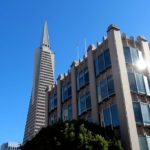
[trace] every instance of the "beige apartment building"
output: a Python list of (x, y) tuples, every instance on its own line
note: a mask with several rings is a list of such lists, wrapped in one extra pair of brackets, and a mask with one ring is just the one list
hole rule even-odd
[(88, 47), (87, 52), (80, 61), (73, 61), (67, 73), (59, 76), (55, 85), (51, 86), (47, 89), (47, 99), (48, 103), (47, 107), (48, 113), (48, 125), (56, 122), (60, 119), (64, 120), (79, 119), (84, 119), (98, 124), (105, 127), (110, 127), (120, 134), (122, 142), (126, 150), (146, 150), (150, 149), (150, 74), (150, 49), (149, 44), (146, 39), (140, 36), (136, 39), (132, 36), (128, 38), (125, 33), (121, 33), (119, 28), (114, 25), (109, 25), (107, 32), (107, 38), (103, 38), (102, 43), (97, 42), (97, 46), (91, 45)]
[(51, 49), (50, 46), (48, 31), (48, 29), (46, 21), (45, 20), (42, 37), (41, 44), (39, 48), (35, 49), (34, 69), (33, 80), (32, 89), (27, 118), (25, 129), (23, 142), (25, 143), (30, 140), (39, 132), (41, 128), (46, 126), (47, 124), (47, 108), (46, 93), (45, 91), (47, 86), (55, 84), (54, 83), (54, 54)]

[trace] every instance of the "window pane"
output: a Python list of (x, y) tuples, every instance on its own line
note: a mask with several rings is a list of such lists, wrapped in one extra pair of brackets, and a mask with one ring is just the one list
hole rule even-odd
[(57, 107), (57, 97), (54, 97), (54, 107)]
[(147, 95), (150, 95), (150, 90), (148, 80), (146, 76), (142, 76), (144, 77), (144, 80), (146, 92)]
[(136, 80), (138, 92), (143, 93), (145, 93), (145, 88), (144, 84), (143, 75), (141, 74), (136, 73), (135, 76), (136, 76)]
[(77, 86), (77, 90), (79, 90), (80, 89), (79, 84), (79, 75), (78, 73), (76, 79), (77, 77), (77, 84), (76, 82)]
[(58, 122), (57, 121), (57, 113), (54, 113), (54, 123)]
[(62, 110), (63, 114), (62, 112), (62, 119), (63, 121), (68, 120), (68, 109), (66, 104), (64, 104)]
[(99, 73), (99, 68), (98, 61), (98, 57), (96, 58), (94, 64), (95, 62), (95, 75), (97, 76)]
[(68, 120), (71, 120), (72, 118), (72, 105), (70, 103), (68, 106)]
[(128, 76), (129, 80), (130, 88), (131, 91), (137, 92), (137, 89), (135, 77), (134, 73), (128, 72)]
[(107, 126), (111, 125), (110, 113), (109, 108), (107, 108), (103, 110), (104, 119), (104, 123), (106, 127)]
[(135, 121), (138, 123), (142, 123), (143, 121), (142, 120), (142, 116), (141, 112), (140, 103), (138, 102), (133, 102), (133, 107), (134, 111)]
[(98, 60), (99, 72), (101, 72), (105, 69), (104, 62), (104, 55), (102, 54), (98, 56)]
[(63, 86), (61, 92), (61, 98), (63, 102), (64, 96), (64, 91)]
[(51, 111), (51, 97), (49, 101), (49, 105), (48, 108), (49, 106), (49, 111)]
[(143, 136), (139, 136), (139, 140), (140, 150), (148, 150), (146, 140), (147, 139)]
[(148, 148), (150, 150), (150, 136), (147, 136), (147, 140)]
[(143, 55), (141, 51), (139, 50), (138, 49), (138, 53), (140, 61), (144, 61)]
[(84, 95), (80, 97), (80, 101), (81, 111), (82, 114), (86, 109), (86, 105), (85, 96)]
[(99, 116), (100, 116), (100, 120), (101, 126), (105, 127), (104, 126), (104, 118), (103, 111), (101, 109)]
[(142, 112), (143, 120), (144, 123), (149, 124), (150, 122), (150, 114), (149, 105), (145, 103), (141, 103), (141, 108)]
[(89, 73), (87, 67), (84, 71), (84, 76), (85, 84), (89, 82)]
[(82, 87), (84, 84), (84, 71), (82, 70), (79, 74), (79, 87)]
[(90, 109), (91, 107), (91, 99), (89, 91), (87, 94), (86, 92), (86, 109)]
[(81, 110), (80, 101), (80, 97), (78, 100), (78, 112), (79, 116), (81, 114)]
[(70, 83), (63, 85), (62, 88), (62, 102), (70, 97), (71, 97), (71, 87)]
[(52, 124), (57, 122), (57, 116), (56, 112), (55, 112), (51, 114), (49, 118), (49, 124)]
[[(56, 94), (51, 94), (49, 104), (49, 111), (50, 111), (55, 108), (56, 108), (57, 104)], [(56, 99), (56, 100), (55, 101), (55, 99)], [(56, 104), (55, 105), (55, 103), (56, 103)]]
[(67, 99), (68, 93), (68, 91), (66, 90), (68, 90), (66, 85), (65, 84), (62, 88), (62, 102)]
[(71, 97), (72, 93), (71, 89), (71, 85), (69, 83), (68, 88), (68, 92), (67, 97)]
[(107, 85), (107, 81), (108, 80), (104, 79), (100, 81), (101, 95), (102, 99), (104, 99), (108, 97), (108, 92)]
[(92, 116), (90, 115), (88, 115), (86, 119), (88, 122), (92, 122)]
[(126, 63), (132, 64), (131, 53), (130, 52), (130, 48), (128, 47), (124, 47), (124, 51), (125, 59)]
[(110, 49), (104, 51), (104, 58), (105, 64), (105, 68), (109, 67), (111, 64), (111, 62), (109, 50)]
[(112, 124), (114, 128), (115, 127), (119, 125), (118, 113), (117, 106), (118, 105), (112, 105), (110, 108), (112, 120)]
[(108, 90), (109, 96), (115, 93), (114, 88), (114, 84), (112, 76), (108, 76), (107, 78)]
[(133, 64), (136, 64), (138, 62), (139, 58), (138, 54), (138, 50), (133, 48), (130, 48), (132, 57)]
[(97, 87), (97, 94), (98, 102), (101, 102), (102, 101), (101, 94), (100, 84), (98, 82)]

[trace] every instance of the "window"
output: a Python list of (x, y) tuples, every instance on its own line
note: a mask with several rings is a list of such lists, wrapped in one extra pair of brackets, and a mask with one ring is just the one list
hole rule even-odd
[(149, 105), (146, 103), (141, 103), (141, 109), (143, 118), (143, 122), (146, 124), (150, 124), (150, 112)]
[(130, 49), (129, 47), (124, 47), (124, 51), (125, 59), (126, 63), (132, 64), (132, 61)]
[(77, 76), (77, 88), (78, 90), (89, 82), (89, 73), (87, 68), (83, 69)]
[(86, 67), (84, 71), (84, 76), (85, 84), (89, 82), (89, 76), (88, 69)]
[(69, 104), (68, 107), (68, 120), (71, 120), (72, 118), (72, 104)]
[(86, 102), (86, 109), (90, 109), (91, 107), (91, 100), (90, 93), (88, 91), (85, 96)]
[(143, 122), (142, 119), (141, 109), (140, 104), (139, 102), (133, 102), (133, 107), (134, 111), (135, 121), (138, 123), (142, 123)]
[(71, 97), (72, 93), (71, 89), (72, 91), (71, 87), (71, 84), (69, 84), (68, 87), (68, 95), (66, 96)]
[(54, 107), (57, 107), (57, 96), (55, 92), (54, 97)]
[(79, 81), (79, 74), (77, 74), (77, 75), (76, 79), (77, 77), (76, 81), (77, 83), (76, 82), (77, 86), (77, 90), (81, 89), (80, 88)]
[(90, 114), (86, 117), (86, 121), (91, 122), (92, 122), (92, 116)]
[(114, 88), (114, 84), (112, 76), (108, 76), (107, 78), (108, 90), (109, 96), (114, 94), (115, 92)]
[(110, 112), (109, 108), (105, 108), (103, 111), (104, 121), (105, 128), (107, 126), (109, 126), (111, 125), (111, 121)]
[(107, 85), (107, 81), (108, 80), (104, 79), (100, 81), (100, 91), (102, 99), (104, 99), (108, 97), (108, 92)]
[(104, 126), (104, 119), (103, 110), (101, 110), (99, 114), (100, 118), (101, 127), (102, 126)]
[(50, 111), (56, 108), (57, 106), (57, 97), (56, 93), (54, 93), (50, 96), (49, 107), (49, 111)]
[(68, 93), (67, 89), (68, 90), (66, 85), (65, 84), (62, 88), (62, 101), (64, 101), (67, 97), (67, 91)]
[(133, 107), (134, 111), (135, 119), (137, 123), (150, 124), (150, 108), (148, 103), (138, 102), (133, 102)]
[(133, 64), (136, 64), (137, 63), (139, 59), (138, 52), (136, 49), (132, 48), (129, 49), (131, 49), (131, 53)]
[(84, 95), (80, 97), (80, 108), (81, 106), (80, 110), (81, 108), (81, 113), (85, 111), (86, 109), (86, 103)]
[(97, 96), (98, 102), (101, 102), (102, 100), (101, 93), (100, 84), (98, 82), (97, 87)]
[(148, 150), (146, 141), (146, 137), (142, 136), (139, 136), (139, 140), (140, 150)]
[(57, 122), (57, 114), (58, 113), (54, 112), (50, 115), (49, 120), (49, 125), (54, 124)]
[(109, 67), (111, 64), (110, 54), (108, 49), (104, 51), (104, 58), (105, 64), (105, 68)]
[(128, 72), (129, 83), (130, 85), (130, 90), (134, 92), (137, 92), (137, 89), (135, 77), (134, 73)]
[(141, 74), (136, 73), (135, 75), (136, 79), (137, 87), (139, 93), (145, 93), (145, 88), (144, 84), (143, 75)]
[(118, 115), (117, 105), (112, 105), (110, 108), (111, 113), (112, 123), (113, 127), (115, 127), (119, 126), (119, 122)]
[(112, 104), (114, 105), (111, 105), (108, 107), (104, 109), (103, 108), (103, 112), (102, 110), (103, 114), (100, 114), (100, 117), (102, 118), (100, 118), (102, 125), (106, 126), (104, 127), (110, 126), (115, 127), (119, 126), (119, 122), (118, 115), (117, 105), (116, 104)]
[(62, 108), (62, 120), (64, 121), (68, 120), (68, 111), (67, 104), (64, 104)]
[(100, 73), (105, 69), (104, 58), (103, 52), (102, 54), (98, 56), (98, 61), (99, 71)]
[(150, 149), (150, 136), (147, 136), (147, 139), (148, 149)]
[(137, 49), (129, 47), (124, 47), (124, 51), (125, 59), (126, 63), (136, 65), (139, 60), (142, 61), (144, 60), (143, 56), (141, 51)]
[(62, 108), (62, 120), (64, 121), (73, 119), (72, 118), (72, 104), (64, 104)]
[(80, 97), (79, 97), (77, 102), (78, 104), (78, 113), (80, 116), (81, 112), (81, 108), (80, 101)]
[(84, 71), (82, 70), (79, 74), (79, 85), (80, 87), (84, 85)]
[(94, 62), (95, 68), (95, 72), (96, 76), (98, 76), (100, 71), (99, 70), (99, 61), (97, 57)]
[(102, 80), (100, 80), (97, 86), (97, 94), (98, 102), (100, 102), (105, 99), (114, 94), (115, 94), (114, 84), (112, 75), (111, 75), (106, 78)]
[(146, 94), (150, 96), (150, 90), (147, 77), (145, 76), (143, 76), (144, 80), (145, 87), (146, 93)]
[(71, 89), (72, 91), (71, 87), (71, 83), (68, 83), (62, 86), (62, 102), (63, 102), (67, 99), (71, 97), (72, 93)]
[(138, 50), (138, 55), (140, 60), (143, 61), (144, 59), (141, 51)]
[(96, 76), (97, 76), (106, 69), (111, 66), (111, 61), (110, 56), (109, 49), (106, 50), (102, 53), (94, 60), (95, 68), (95, 72)]
[(78, 114), (80, 115), (84, 112), (90, 109), (91, 107), (91, 100), (90, 93), (88, 92), (85, 93), (79, 96), (78, 101)]
[(137, 73), (133, 72), (128, 72), (128, 77), (130, 86), (130, 90), (133, 92), (137, 92), (143, 94), (148, 94), (146, 95), (150, 96), (150, 92), (149, 83), (147, 77), (142, 74)]

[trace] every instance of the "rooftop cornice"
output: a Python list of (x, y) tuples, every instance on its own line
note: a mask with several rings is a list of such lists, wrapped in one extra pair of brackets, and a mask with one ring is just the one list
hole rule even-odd
[(111, 31), (109, 30), (114, 30), (119, 31), (120, 30), (118, 26), (114, 24), (112, 24), (108, 26), (107, 32)]
[(94, 44), (90, 44), (87, 50), (88, 51), (97, 49), (96, 48)]
[(147, 42), (147, 40), (144, 36), (140, 35), (139, 35), (137, 39), (141, 41)]

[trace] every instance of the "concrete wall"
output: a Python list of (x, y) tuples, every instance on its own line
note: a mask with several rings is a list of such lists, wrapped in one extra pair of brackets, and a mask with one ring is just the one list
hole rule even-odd
[(110, 52), (111, 59), (112, 65), (112, 69), (114, 82), (115, 88), (116, 98), (118, 109), (120, 125), (121, 137), (124, 145), (127, 150), (139, 150), (139, 145), (137, 132), (136, 125), (134, 117), (134, 113), (133, 109), (132, 102), (131, 94), (129, 84), (127, 72), (127, 68), (126, 66), (122, 43), (121, 36), (119, 29), (116, 27), (110, 26), (108, 29), (108, 44)]

